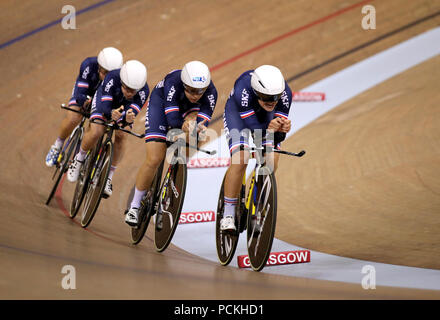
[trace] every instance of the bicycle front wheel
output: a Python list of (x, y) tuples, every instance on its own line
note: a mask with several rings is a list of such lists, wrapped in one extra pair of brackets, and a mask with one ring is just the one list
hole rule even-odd
[(277, 193), (275, 175), (266, 167), (261, 167), (259, 173), (255, 177), (256, 180), (252, 191), (247, 222), (247, 245), (249, 258), (251, 266), (254, 271), (261, 271), (266, 264), (271, 251), (275, 231), (277, 210)]
[(164, 251), (168, 246), (172, 239), (179, 221), (180, 216), (185, 196), (187, 176), (187, 167), (185, 161), (181, 159), (172, 164), (170, 164), (160, 190), (158, 208), (155, 220), (155, 246), (157, 251), (160, 252)]
[(131, 228), (132, 244), (138, 244), (142, 240), (144, 236), (151, 218), (154, 213), (158, 197), (158, 192), (160, 187), (160, 183), (163, 169), (163, 161), (157, 171), (154, 178), (150, 188), (145, 196), (142, 201), (139, 211), (139, 223), (137, 228)]
[(69, 138), (69, 139), (58, 160), (57, 167), (58, 173), (54, 184), (45, 205), (48, 205), (54, 196), (63, 175), (67, 172), (69, 165), (73, 159), (76, 153), (74, 151), (76, 150), (81, 137), (82, 132), (82, 128), (76, 127), (74, 131)]
[(108, 141), (102, 148), (98, 154), (95, 164), (92, 169), (89, 182), (85, 196), (84, 203), (83, 211), (81, 221), (81, 225), (84, 229), (89, 225), (93, 218), (99, 206), (111, 167), (111, 165), (113, 154), (113, 145), (111, 141)]

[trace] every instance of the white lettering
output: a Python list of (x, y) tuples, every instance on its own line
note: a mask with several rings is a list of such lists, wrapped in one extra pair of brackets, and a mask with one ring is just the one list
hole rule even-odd
[(241, 104), (242, 106), (246, 107), (248, 106), (249, 94), (246, 89), (243, 89), (242, 93), (242, 97)]
[(64, 267), (63, 265), (61, 272), (62, 274), (66, 274), (67, 275), (62, 278), (61, 284), (62, 288), (66, 290), (72, 289), (76, 289), (76, 271), (74, 266), (70, 265), (65, 265)]
[(61, 13), (64, 13), (62, 14), (69, 13), (62, 19), (61, 24), (62, 28), (67, 30), (68, 29), (76, 29), (76, 10), (74, 6), (70, 5), (64, 5), (62, 8)]
[(362, 25), (363, 30), (376, 29), (376, 11), (374, 6), (370, 5), (364, 5), (362, 9), (361, 13), (366, 15), (362, 18), (361, 26)]
[(376, 289), (376, 271), (374, 266), (370, 265), (364, 265), (362, 269), (362, 274), (366, 274), (362, 279), (362, 288), (367, 290), (370, 289)]
[(174, 95), (176, 91), (174, 87), (175, 86), (172, 86), (169, 91), (167, 97), (167, 101), (171, 102)]

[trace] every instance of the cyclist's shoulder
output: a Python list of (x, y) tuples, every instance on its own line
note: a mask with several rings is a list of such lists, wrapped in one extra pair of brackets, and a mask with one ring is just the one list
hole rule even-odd
[(86, 67), (92, 68), (97, 70), (98, 68), (98, 66), (97, 57), (87, 57), (82, 61), (80, 66), (81, 70), (88, 68)]

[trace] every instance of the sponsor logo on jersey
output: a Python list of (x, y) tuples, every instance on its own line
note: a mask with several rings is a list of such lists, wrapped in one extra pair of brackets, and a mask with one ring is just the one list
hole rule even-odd
[(87, 79), (88, 74), (90, 73), (90, 68), (88, 67), (90, 66), (86, 67), (87, 68), (83, 71), (82, 76), (83, 79)]
[(213, 94), (211, 94), (207, 96), (208, 100), (209, 100), (211, 109), (214, 110), (216, 102)]
[(245, 107), (247, 107), (249, 103), (248, 100), (249, 102), (249, 94), (246, 89), (243, 89), (242, 94), (241, 105)]
[(139, 95), (141, 100), (142, 106), (145, 104), (146, 99), (146, 95), (145, 91), (141, 90), (140, 92), (139, 90)]
[(167, 97), (167, 101), (170, 101), (168, 102), (172, 101), (172, 99), (176, 91), (174, 86), (172, 86), (169, 91)]
[(104, 90), (106, 91), (104, 92), (109, 92), (111, 87), (112, 87), (114, 83), (112, 78), (106, 85)]

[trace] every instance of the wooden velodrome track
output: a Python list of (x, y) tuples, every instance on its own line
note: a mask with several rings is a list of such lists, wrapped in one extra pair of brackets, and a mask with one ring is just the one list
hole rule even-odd
[[(149, 238), (137, 246), (130, 245), (129, 229), (122, 220), (125, 203), (138, 168), (144, 157), (144, 143), (133, 138), (128, 139), (129, 149), (113, 180), (114, 195), (103, 203), (87, 231), (63, 214), (61, 200), (68, 207), (70, 184), (63, 183), (63, 199), (44, 206), (50, 188), (52, 171), (45, 167), (44, 158), (64, 115), (58, 105), (68, 100), (81, 60), (107, 46), (115, 46), (123, 52), (125, 60), (138, 59), (148, 67), (150, 89), (168, 72), (182, 67), (185, 62), (198, 59), (210, 65), (219, 96), (214, 118), (222, 114), (226, 98), (237, 76), (244, 71), (262, 64), (275, 64), (282, 70), (293, 90), (297, 91), (350, 65), (432, 28), (440, 25), (440, 15), (424, 18), (440, 11), (440, 2), (431, 0), (407, 1), (398, 0), (378, 1), (345, 0), (317, 1), (282, 0), (274, 1), (168, 1), (114, 0), (76, 16), (77, 30), (65, 30), (57, 23), (0, 48), (0, 66), (3, 76), (0, 86), (1, 105), (0, 260), (0, 299), (439, 299), (439, 291), (379, 287), (375, 290), (363, 290), (361, 285), (281, 276), (238, 270), (203, 260), (172, 246), (163, 253), (156, 253)], [(440, 75), (440, 61), (437, 57), (411, 69), (352, 99), (301, 130), (282, 146), (288, 150), (306, 149), (309, 153), (300, 164), (282, 158), (278, 174), (279, 214), (276, 237), (299, 246), (336, 255), (394, 264), (440, 269), (440, 117), (438, 84)], [(60, 1), (26, 1), (3, 0), (0, 4), (0, 43), (5, 43), (62, 17)], [(364, 31), (361, 27), (361, 9), (364, 4), (373, 4), (377, 12), (377, 30)], [(63, 290), (61, 268), (68, 264), (76, 266), (77, 290)], [(388, 33), (387, 37), (320, 66), (323, 62)], [(72, 0), (68, 2), (79, 10), (100, 2)], [(134, 128), (138, 133), (143, 131), (144, 108)], [(223, 122), (217, 120), (211, 127), (220, 130)], [(292, 200), (296, 210), (292, 212)]]

